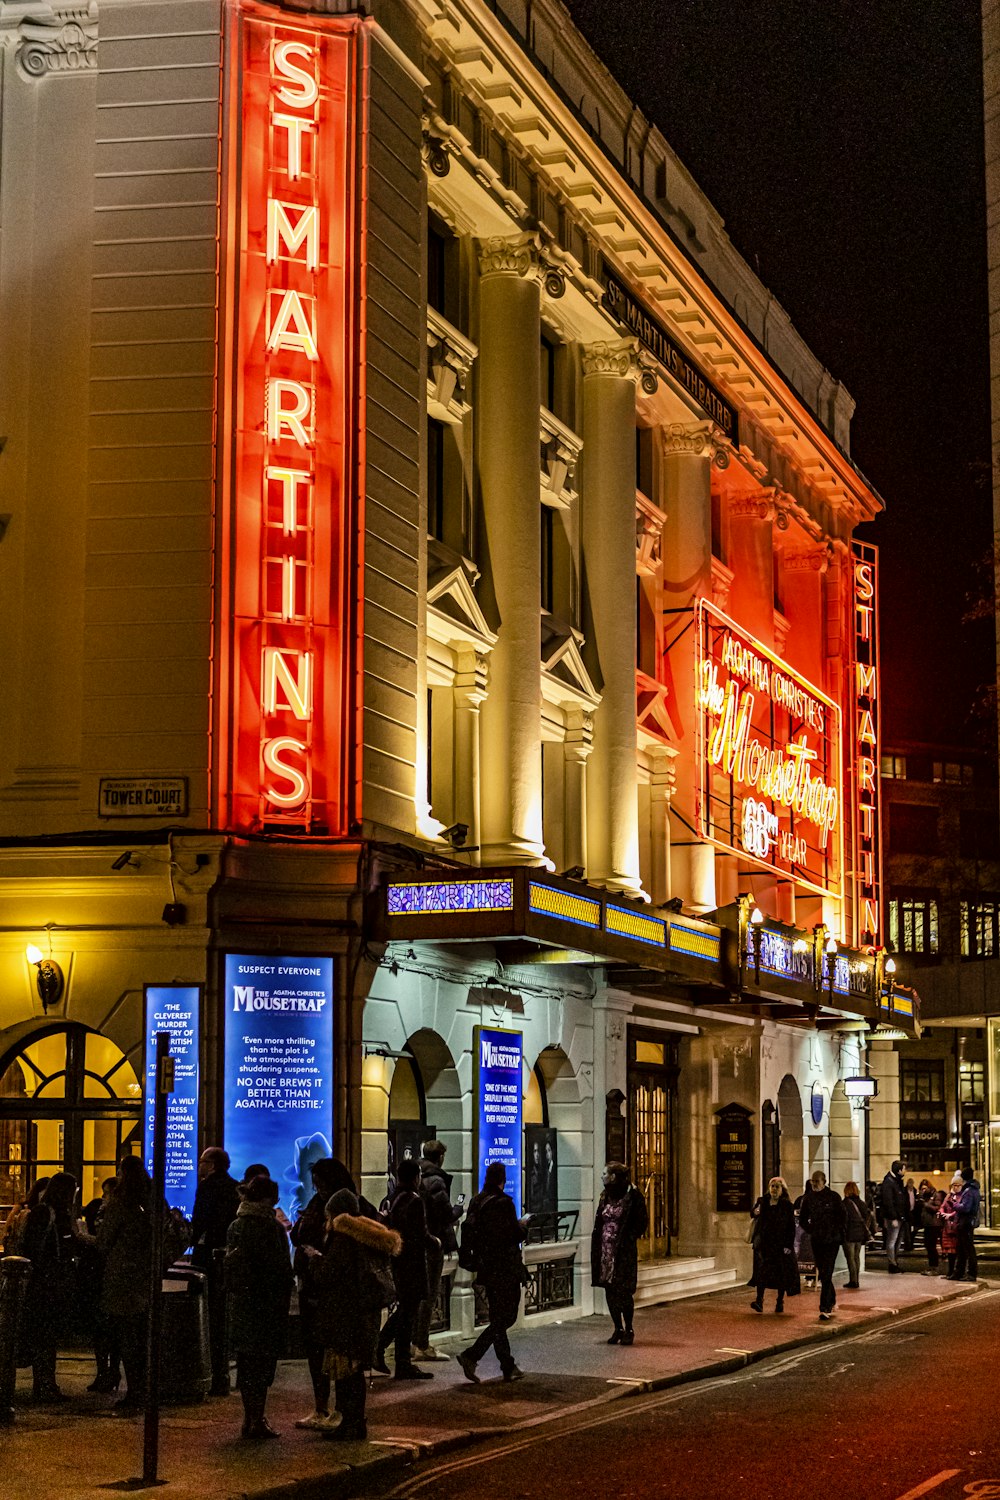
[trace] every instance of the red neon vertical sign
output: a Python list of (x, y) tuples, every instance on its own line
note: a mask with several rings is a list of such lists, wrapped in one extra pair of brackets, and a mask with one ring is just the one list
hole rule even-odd
[(851, 689), (855, 807), (855, 942), (881, 945), (883, 928), (880, 800), (881, 733), (878, 616), (878, 550), (874, 545), (853, 541), (852, 546), (852, 595), (854, 619), (854, 646)]
[(230, 610), (220, 664), (220, 688), (227, 696), (220, 773), (221, 810), (231, 826), (248, 829), (276, 825), (332, 834), (346, 834), (355, 810), (350, 806), (354, 759), (351, 745), (358, 652), (351, 595), (357, 557), (360, 498), (356, 489), (357, 377), (362, 352), (353, 317), (362, 260), (355, 225), (359, 24), (277, 22), (258, 5), (237, 8), (232, 55), (239, 74), (230, 125), (239, 145), (229, 153), (235, 203), (228, 219), (232, 354), (228, 443), (231, 456), (224, 537), (229, 549), (223, 594)]

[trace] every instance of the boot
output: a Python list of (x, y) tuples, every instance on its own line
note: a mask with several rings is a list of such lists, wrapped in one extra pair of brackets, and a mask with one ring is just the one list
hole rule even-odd
[(342, 1420), (339, 1426), (324, 1433), (323, 1436), (333, 1441), (364, 1441), (367, 1436), (367, 1426), (365, 1418), (366, 1390), (366, 1379), (363, 1371), (357, 1371), (345, 1380), (337, 1383), (340, 1390), (341, 1409), (343, 1414)]

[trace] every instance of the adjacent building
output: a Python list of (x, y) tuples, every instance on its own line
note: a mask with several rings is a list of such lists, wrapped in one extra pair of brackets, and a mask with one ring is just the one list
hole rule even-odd
[[(38, 1172), (64, 1162), (91, 1191), (144, 1130), (144, 1054), (153, 1031), (169, 1029), (184, 1067), (171, 1125), (172, 1193), (183, 1202), (197, 1145), (223, 1139), (237, 1162), (266, 1159), (294, 1208), (316, 1154), (341, 1154), (377, 1201), (398, 1158), (435, 1134), (467, 1194), (488, 1157), (506, 1160), (512, 1192), (534, 1213), (526, 1317), (590, 1311), (589, 1231), (603, 1161), (624, 1157), (651, 1204), (640, 1295), (660, 1298), (743, 1274), (745, 1214), (762, 1181), (779, 1169), (796, 1195), (815, 1164), (842, 1181), (881, 1173), (898, 1150), (894, 1033), (914, 1031), (914, 995), (884, 971), (876, 553), (852, 536), (882, 505), (849, 457), (852, 404), (726, 238), (722, 222), (675, 156), (591, 52), (558, 0), (395, 0), (354, 7), (331, 0), (94, 0), (87, 7), (24, 3), (0, 12), (3, 81), (0, 628), (7, 730), (0, 746), (0, 1192), (10, 1202)], [(470, 1289), (451, 1278), (441, 1321), (469, 1325), (478, 1315)], [(851, 1101), (848, 1079), (879, 1078), (870, 1116)]]

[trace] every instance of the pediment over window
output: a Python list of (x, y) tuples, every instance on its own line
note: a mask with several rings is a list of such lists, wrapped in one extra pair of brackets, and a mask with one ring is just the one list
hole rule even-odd
[(541, 659), (543, 694), (547, 701), (558, 703), (572, 702), (593, 711), (600, 705), (601, 695), (588, 672), (581, 653), (584, 638), (580, 632), (552, 615), (542, 615)]
[(667, 705), (669, 692), (667, 684), (658, 682), (644, 673), (636, 671), (637, 723), (639, 728), (659, 740), (668, 740), (672, 738), (673, 731)]
[(429, 635), (441, 644), (452, 646), (472, 646), (481, 651), (491, 651), (497, 639), (476, 599), (474, 585), (479, 576), (478, 571), (471, 562), (430, 543), (428, 551), (427, 625)]

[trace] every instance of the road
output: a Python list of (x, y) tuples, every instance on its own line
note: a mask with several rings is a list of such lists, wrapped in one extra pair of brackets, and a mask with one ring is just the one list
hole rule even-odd
[(592, 1500), (772, 1500), (785, 1496), (842, 1497), (846, 1500), (952, 1500), (967, 1496), (1000, 1500), (1000, 1289), (900, 1319), (891, 1325), (828, 1345), (782, 1355), (732, 1376), (622, 1401), (460, 1454), (417, 1465), (405, 1480), (382, 1492), (388, 1500)]

